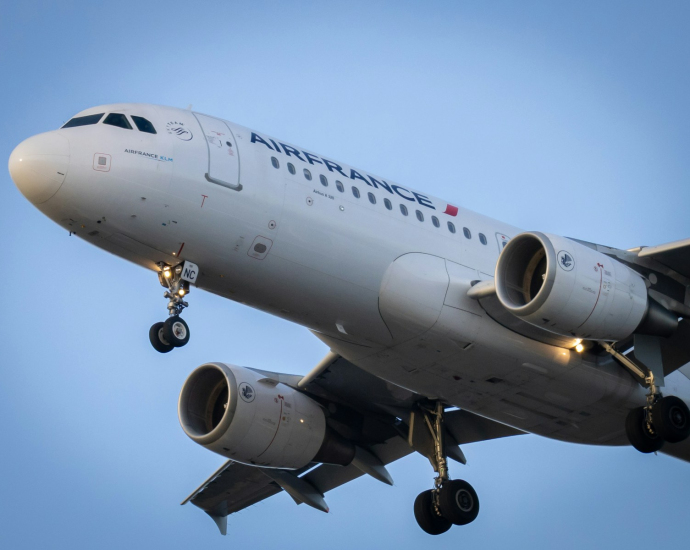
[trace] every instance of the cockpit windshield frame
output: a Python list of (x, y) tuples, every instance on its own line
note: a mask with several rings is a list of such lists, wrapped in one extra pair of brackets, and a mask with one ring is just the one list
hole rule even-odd
[(157, 134), (156, 130), (152, 123), (148, 120), (146, 118), (134, 115), (131, 115), (131, 117), (136, 126), (139, 131), (152, 134)]
[(86, 115), (78, 117), (74, 117), (62, 126), (61, 129), (97, 124), (101, 120), (105, 113), (101, 113), (99, 114)]
[(121, 113), (113, 112), (114, 113), (109, 113), (103, 121), (103, 124), (112, 126), (124, 129), (133, 130), (132, 126), (127, 118), (125, 114)]

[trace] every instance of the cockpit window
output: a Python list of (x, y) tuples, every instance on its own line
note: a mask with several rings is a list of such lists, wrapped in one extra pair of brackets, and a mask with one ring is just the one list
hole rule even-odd
[(132, 129), (131, 125), (124, 114), (120, 113), (109, 113), (102, 123), (126, 129)]
[(97, 124), (103, 116), (104, 113), (96, 114), (78, 117), (74, 117), (61, 127), (63, 128), (68, 128), (89, 125)]
[(157, 134), (157, 133), (152, 123), (146, 119), (142, 117), (132, 115), (131, 117), (137, 127), (139, 131), (153, 134)]

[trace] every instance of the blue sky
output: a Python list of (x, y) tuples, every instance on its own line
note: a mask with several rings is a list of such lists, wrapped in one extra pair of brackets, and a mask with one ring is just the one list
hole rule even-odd
[[(689, 5), (681, 2), (261, 2), (94, 2), (26, 0), (0, 4), (0, 157), (7, 159), (14, 146), (30, 135), (56, 128), (78, 111), (97, 104), (136, 101), (186, 107), (226, 118), (526, 229), (541, 230), (624, 248), (662, 243), (690, 236)], [(436, 548), (552, 548), (676, 546), (687, 544), (686, 513), (690, 465), (664, 456), (643, 456), (628, 448), (612, 449), (569, 445), (528, 436), (467, 446), (468, 467), (452, 466), (451, 475), (469, 480), (479, 492), (483, 510), (475, 523), (431, 540), (414, 524), (413, 497), (431, 486), (432, 472), (425, 458), (410, 457), (391, 466), (394, 488), (364, 478), (326, 495), (332, 513), (324, 515), (279, 495), (231, 518), (228, 538), (220, 537), (205, 513), (178, 503), (224, 460), (189, 441), (177, 424), (176, 401), (182, 382), (194, 367), (211, 359), (290, 373), (305, 373), (328, 351), (303, 328), (201, 292), (192, 292), (186, 316), (193, 333), (191, 345), (164, 356), (153, 351), (147, 339), (148, 326), (165, 317), (165, 304), (155, 276), (69, 236), (24, 200), (5, 171), (0, 177), (0, 223), (4, 269), (0, 395), (3, 444), (0, 453), (0, 548), (323, 548), (414, 548), (432, 542)]]

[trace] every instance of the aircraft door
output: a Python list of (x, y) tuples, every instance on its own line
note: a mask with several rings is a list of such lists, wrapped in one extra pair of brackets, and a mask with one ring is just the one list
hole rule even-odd
[(205, 115), (194, 113), (204, 133), (208, 151), (208, 167), (205, 177), (209, 182), (238, 191), (242, 189), (239, 180), (239, 158), (235, 139), (227, 124), (221, 120)]

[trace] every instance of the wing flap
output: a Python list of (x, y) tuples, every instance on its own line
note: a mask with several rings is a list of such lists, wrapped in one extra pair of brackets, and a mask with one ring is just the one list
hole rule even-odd
[(257, 468), (248, 466), (229, 460), (181, 504), (191, 502), (211, 515), (226, 516), (252, 505), (283, 490)]

